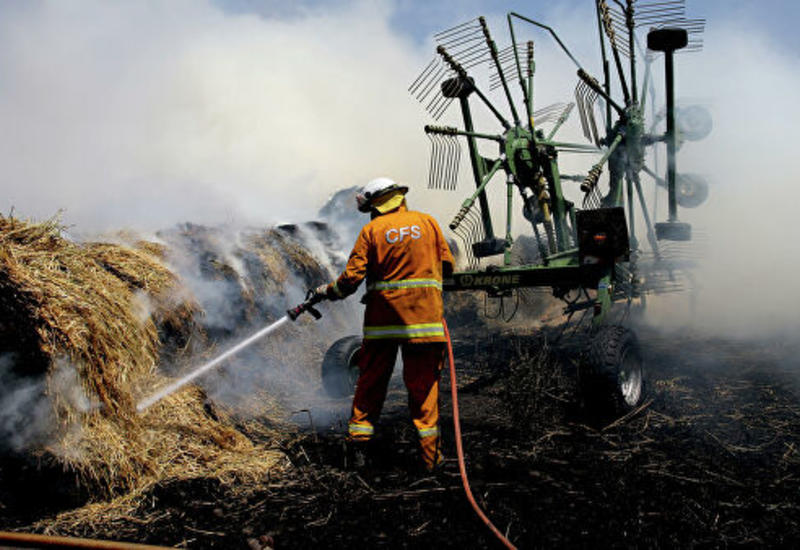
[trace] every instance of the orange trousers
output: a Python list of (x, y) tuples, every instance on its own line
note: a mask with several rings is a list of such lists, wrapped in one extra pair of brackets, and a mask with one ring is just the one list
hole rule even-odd
[(419, 436), (421, 458), (426, 468), (431, 469), (442, 460), (439, 448), (439, 379), (444, 360), (444, 343), (416, 343), (391, 340), (365, 340), (362, 345), (359, 363), (360, 374), (357, 382), (349, 427), (349, 440), (354, 441), (368, 441), (374, 433), (374, 424), (379, 417), (385, 400), (388, 386), (396, 359), (398, 347), (402, 350), (404, 382), (408, 391), (408, 400), (411, 417)]

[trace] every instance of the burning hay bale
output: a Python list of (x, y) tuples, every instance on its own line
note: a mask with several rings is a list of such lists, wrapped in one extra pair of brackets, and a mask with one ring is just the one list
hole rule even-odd
[(48, 430), (35, 441), (19, 442), (17, 451), (34, 451), (44, 461), (74, 472), (82, 483), (109, 496), (167, 478), (208, 477), (255, 479), (261, 477), (279, 461), (282, 455), (254, 445), (221, 414), (209, 414), (202, 391), (195, 388), (173, 394), (141, 416), (136, 414), (136, 398), (165, 382), (156, 368), (166, 325), (172, 333), (191, 334), (197, 306), (178, 285), (178, 280), (151, 250), (136, 250), (108, 244), (78, 244), (63, 237), (56, 221), (36, 224), (0, 217), (0, 352), (16, 377), (42, 381), (38, 398), (47, 401)]
[(202, 324), (213, 341), (229, 337), (238, 330), (281, 317), (290, 303), (299, 300), (306, 289), (326, 281), (331, 277), (330, 272), (312, 256), (300, 240), (279, 229), (259, 229), (237, 230), (186, 223), (169, 230), (159, 232), (157, 236), (166, 243), (166, 260), (181, 273), (185, 282), (199, 301), (205, 313)]
[[(287, 309), (303, 300), (306, 290), (332, 280), (339, 269), (333, 233), (325, 224), (313, 222), (306, 224), (287, 224), (272, 228), (246, 228), (212, 227), (186, 223), (160, 232), (156, 236), (166, 245), (166, 261), (179, 273), (186, 286), (197, 299), (204, 313), (199, 322), (210, 340), (221, 351), (285, 315)], [(319, 387), (319, 365), (328, 346), (340, 337), (360, 332), (360, 305), (356, 299), (331, 307), (323, 306), (323, 318), (317, 322), (306, 316), (296, 321), (297, 328), (284, 327), (244, 350), (204, 377), (203, 382), (213, 399), (234, 408), (238, 416), (247, 418), (264, 414), (273, 417), (268, 408), (257, 406), (269, 400), (249, 398), (257, 388), (296, 406), (299, 397), (304, 402), (316, 400)]]
[(127, 284), (129, 288), (134, 294), (142, 316), (150, 315), (159, 333), (159, 340), (162, 345), (161, 357), (172, 357), (179, 350), (186, 350), (191, 338), (201, 341), (191, 349), (198, 349), (204, 341), (204, 333), (196, 319), (201, 312), (200, 306), (187, 290), (182, 286), (174, 273), (165, 267), (163, 263), (167, 255), (166, 245), (141, 240), (135, 242), (134, 248), (107, 243), (89, 243), (84, 246), (86, 252), (110, 273)]

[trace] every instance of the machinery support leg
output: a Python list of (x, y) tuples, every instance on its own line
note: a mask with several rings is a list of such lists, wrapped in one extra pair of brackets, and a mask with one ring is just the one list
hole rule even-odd
[(597, 329), (604, 323), (612, 305), (611, 295), (612, 291), (612, 274), (609, 268), (601, 279), (600, 277), (597, 288), (597, 294), (594, 306), (594, 316), (592, 322), (592, 328)]

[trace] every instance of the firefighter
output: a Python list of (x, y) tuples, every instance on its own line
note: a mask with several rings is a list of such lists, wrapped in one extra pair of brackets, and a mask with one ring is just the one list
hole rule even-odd
[(362, 344), (359, 363), (359, 374), (348, 427), (348, 441), (360, 448), (371, 439), (386, 396), (388, 386), (399, 347), (403, 360), (403, 378), (408, 391), (410, 414), (419, 436), (421, 462), (426, 470), (431, 471), (441, 463), (439, 428), (439, 380), (445, 353), (445, 336), (443, 322), (442, 279), (453, 272), (454, 259), (436, 221), (427, 214), (408, 210), (405, 199), (408, 188), (385, 176), (369, 182), (356, 196), (359, 211), (371, 214), (371, 221), (361, 229), (344, 271), (334, 282), (319, 287), (314, 291), (331, 300), (341, 299), (355, 292), (365, 277), (367, 286)]

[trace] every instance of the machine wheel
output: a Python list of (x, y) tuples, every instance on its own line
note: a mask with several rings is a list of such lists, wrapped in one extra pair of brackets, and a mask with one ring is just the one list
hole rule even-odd
[(321, 368), (322, 385), (325, 393), (332, 397), (344, 397), (352, 395), (359, 374), (358, 363), (362, 340), (361, 336), (352, 335), (341, 338), (332, 344), (327, 351), (324, 357)]
[(601, 328), (590, 343), (587, 360), (581, 376), (581, 386), (586, 404), (596, 413), (615, 416), (629, 412), (641, 402), (644, 395), (643, 362), (637, 337), (632, 330), (619, 326), (607, 326)]

